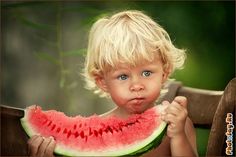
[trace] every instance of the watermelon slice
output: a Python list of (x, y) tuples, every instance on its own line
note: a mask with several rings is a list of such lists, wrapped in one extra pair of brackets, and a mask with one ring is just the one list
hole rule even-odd
[(148, 110), (141, 114), (135, 114), (126, 119), (122, 119), (114, 116), (108, 117), (103, 117), (96, 115), (88, 117), (77, 116), (73, 117), (67, 117), (64, 113), (53, 110), (44, 111), (38, 106), (33, 105), (25, 109), (25, 114), (21, 121), (23, 128), (30, 137), (35, 134), (39, 134), (45, 137), (53, 136), (56, 142), (56, 147), (54, 151), (55, 153), (68, 156), (112, 156), (135, 155), (139, 155), (158, 145), (161, 141), (166, 129), (167, 124), (160, 119), (160, 112), (164, 109), (164, 105), (158, 105)]

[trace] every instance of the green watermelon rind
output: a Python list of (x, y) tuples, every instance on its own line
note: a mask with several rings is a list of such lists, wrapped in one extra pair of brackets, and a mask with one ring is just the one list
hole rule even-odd
[[(82, 152), (78, 150), (70, 149), (67, 147), (63, 147), (62, 145), (58, 144), (57, 144), (55, 149), (54, 151), (56, 154), (70, 156), (98, 156), (96, 155), (103, 156), (117, 156), (136, 155), (140, 155), (159, 145), (166, 131), (167, 125), (167, 123), (162, 121), (161, 121), (160, 125), (157, 126), (157, 127), (150, 136), (143, 140), (135, 144), (130, 145), (132, 146), (127, 146), (120, 149), (115, 148), (110, 150), (99, 151), (90, 152), (92, 151)], [(33, 130), (29, 123), (27, 121), (27, 116), (25, 116), (20, 120), (22, 125), (22, 126), (28, 135), (30, 137), (36, 134), (37, 134), (37, 132)], [(25, 113), (26, 115), (26, 110)]]

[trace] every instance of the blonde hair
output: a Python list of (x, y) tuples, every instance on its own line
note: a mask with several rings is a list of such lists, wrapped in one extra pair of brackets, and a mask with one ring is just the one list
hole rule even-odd
[(123, 62), (134, 66), (144, 61), (153, 61), (156, 57), (160, 57), (163, 63), (163, 67), (165, 72), (169, 75), (176, 69), (181, 68), (184, 63), (185, 58), (185, 50), (179, 49), (175, 47), (172, 43), (170, 38), (167, 32), (159, 25), (155, 22), (149, 17), (140, 11), (132, 10), (117, 13), (110, 17), (105, 17), (100, 19), (94, 23), (90, 31), (89, 38), (87, 53), (85, 64), (84, 74), (86, 81), (87, 88), (95, 90), (95, 93), (99, 93), (104, 95), (105, 93), (96, 86), (95, 80), (95, 76), (104, 73), (108, 70), (115, 67), (118, 63)]

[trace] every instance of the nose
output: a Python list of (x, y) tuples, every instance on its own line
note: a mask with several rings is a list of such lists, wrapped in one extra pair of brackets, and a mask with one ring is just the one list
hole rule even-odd
[(139, 91), (144, 90), (144, 85), (142, 83), (136, 82), (137, 83), (133, 83), (130, 87), (130, 90), (133, 91)]

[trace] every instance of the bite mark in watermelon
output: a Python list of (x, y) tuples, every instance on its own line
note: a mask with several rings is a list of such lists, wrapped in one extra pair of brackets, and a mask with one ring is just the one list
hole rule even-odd
[(53, 110), (44, 111), (38, 106), (33, 105), (25, 109), (25, 114), (21, 121), (23, 128), (30, 137), (36, 134), (39, 134), (45, 137), (53, 136), (56, 142), (55, 153), (70, 156), (117, 156), (141, 154), (159, 145), (165, 132), (167, 124), (160, 119), (160, 112), (164, 109), (164, 105), (158, 105), (148, 110), (141, 114), (135, 114), (126, 119), (122, 119), (114, 116), (110, 117), (103, 117), (96, 115), (88, 117), (77, 116), (73, 117), (67, 117), (64, 113)]

